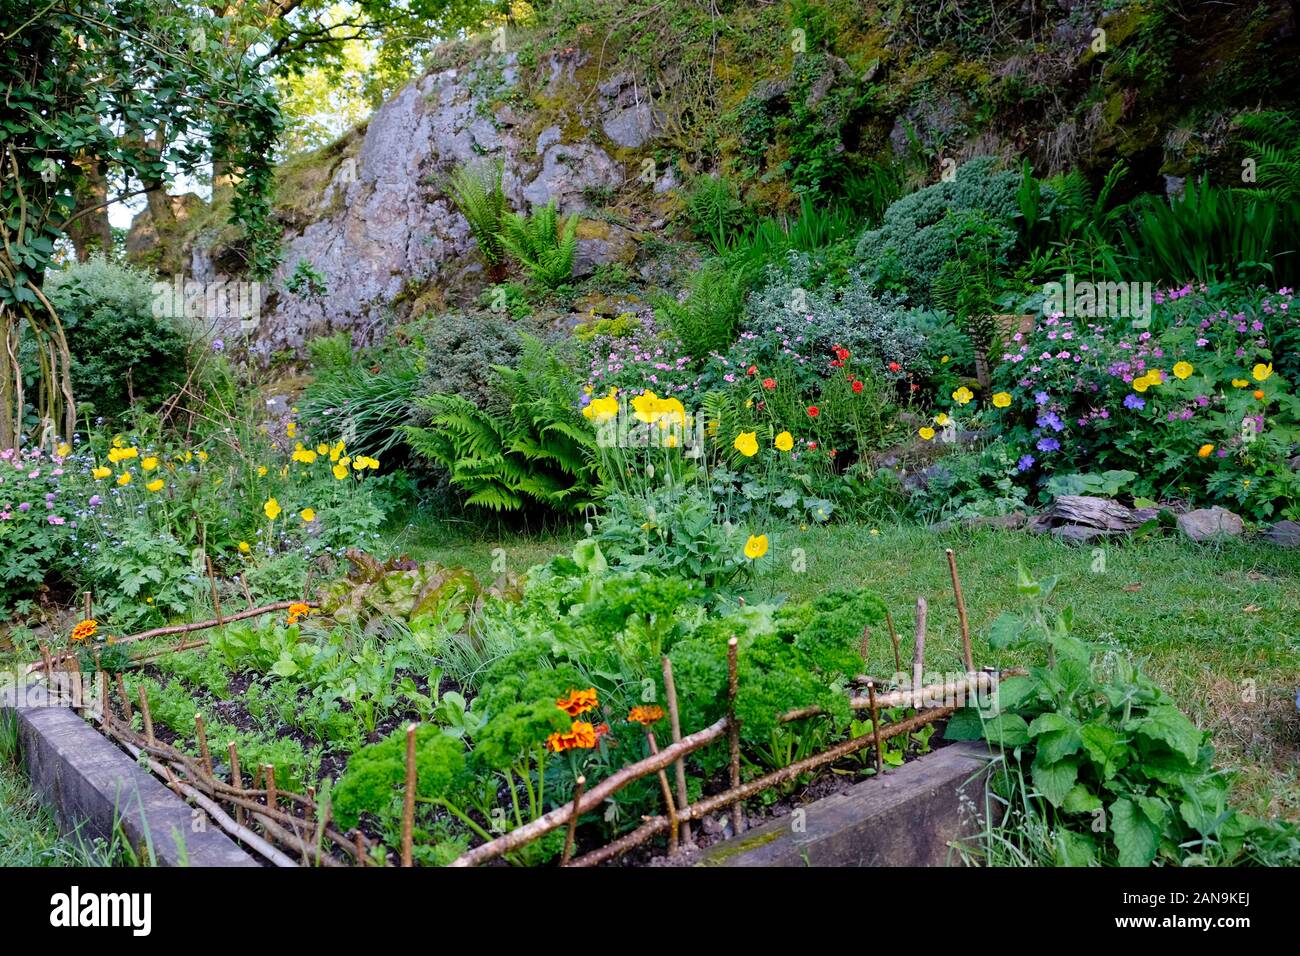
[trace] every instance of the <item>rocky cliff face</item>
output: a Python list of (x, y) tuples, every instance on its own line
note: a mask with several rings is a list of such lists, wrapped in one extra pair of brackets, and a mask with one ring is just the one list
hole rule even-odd
[[(510, 52), (495, 53), (483, 39), (449, 47), (448, 62), (404, 87), (362, 127), (313, 155), (293, 157), (281, 167), (276, 211), (284, 225), (282, 266), (264, 295), (260, 322), (244, 341), (264, 360), (321, 332), (349, 328), (358, 343), (371, 340), (404, 315), (472, 303), (487, 281), (467, 224), (445, 196), (441, 182), (460, 163), (500, 157), (509, 203), (518, 211), (556, 200), (564, 213), (580, 212), (578, 277), (605, 263), (620, 262), (633, 274), (661, 284), (665, 260), (689, 270), (681, 244), (663, 254), (664, 225), (679, 207), (678, 179), (709, 168), (727, 172), (750, 206), (767, 214), (798, 207), (798, 191), (823, 201), (882, 159), (901, 164), (915, 184), (934, 180), (949, 162), (994, 155), (1015, 167), (1027, 159), (1038, 176), (1080, 167), (1096, 182), (1119, 160), (1127, 165), (1123, 194), (1176, 188), (1187, 175), (1210, 175), (1222, 183), (1240, 175), (1242, 155), (1232, 121), (1243, 108), (1296, 108), (1300, 65), (1295, 0), (1251, 0), (1249, 17), (1233, 6), (1145, 0), (1072, 0), (1006, 5), (990, 24), (935, 19), (914, 3), (902, 15), (860, 0), (825, 0), (796, 15), (784, 4), (723, 3), (725, 18), (687, 0), (629, 0), (635, 17), (620, 4), (592, 3), (588, 22), (542, 22), (518, 35)], [(238, 241), (221, 204), (174, 199), (179, 225), (157, 235), (144, 214), (133, 226), (127, 250), (162, 272), (207, 281), (244, 278)], [(228, 318), (220, 332), (229, 345), (239, 340), (238, 322)], [(792, 50), (792, 32), (807, 42), (801, 53)]]
[[(285, 224), (282, 265), (263, 296), (261, 316), (254, 329), (245, 328), (248, 349), (264, 358), (277, 350), (298, 348), (309, 336), (339, 328), (351, 329), (358, 343), (382, 331), (397, 304), (425, 297), (424, 304), (438, 306), (484, 285), (483, 267), (465, 221), (442, 190), (443, 179), (459, 164), (499, 157), (504, 161), (504, 189), (512, 207), (521, 211), (556, 200), (563, 213), (586, 213), (643, 172), (640, 158), (656, 134), (656, 113), (627, 75), (617, 75), (592, 90), (581, 89), (576, 75), (587, 55), (575, 50), (556, 54), (540, 67), (546, 74), (539, 93), (549, 102), (572, 104), (553, 116), (515, 109), (510, 99), (521, 80), (515, 54), (490, 55), (474, 65), (431, 73), (409, 84), (374, 113), (367, 125), (309, 160), (288, 165), (282, 173), (278, 213)], [(635, 262), (641, 226), (661, 224), (585, 219), (580, 224), (577, 273), (581, 275), (608, 261)], [(171, 261), (191, 279), (208, 282), (236, 278), (241, 260), (227, 247), (228, 229), (199, 227)], [(145, 214), (133, 223), (129, 246), (144, 255), (156, 241)], [(300, 264), (323, 278), (324, 294), (289, 291)], [(677, 184), (671, 169), (654, 179), (651, 194), (665, 197)], [(240, 333), (237, 318), (226, 316), (219, 331), (231, 345)], [(160, 258), (153, 263), (165, 271), (169, 261)]]

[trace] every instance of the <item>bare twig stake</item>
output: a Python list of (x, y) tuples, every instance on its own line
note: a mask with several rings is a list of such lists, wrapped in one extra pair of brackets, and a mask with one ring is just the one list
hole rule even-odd
[(886, 621), (892, 645), (895, 663), (895, 673), (902, 673), (901, 668), (900, 644), (895, 627), (891, 612), (886, 608)]
[(109, 684), (107, 672), (101, 669), (97, 671), (98, 686), (101, 703), (102, 722), (107, 729), (111, 723), (112, 717), (109, 702)]
[(53, 675), (53, 668), (52, 657), (48, 647), (43, 641), (38, 646), (46, 675)]
[(263, 766), (263, 770), (266, 793), (266, 804), (268, 808), (275, 809), (277, 802), (277, 795), (274, 765), (268, 763)]
[[(668, 834), (668, 854), (673, 857), (678, 851), (678, 840), (677, 815), (666, 772), (661, 768), (657, 774), (665, 802), (666, 814), (670, 823)], [(653, 757), (659, 753), (657, 742), (652, 731), (647, 727), (647, 737), (650, 753)]]
[(566, 833), (566, 837), (561, 859), (561, 866), (566, 865), (572, 854), (577, 824), (581, 814), (579, 810), (583, 793), (585, 788), (585, 775), (580, 775), (576, 778), (573, 802), (573, 811), (569, 819)]
[[(231, 740), (228, 744), (228, 756), (230, 765), (231, 781), (233, 787), (242, 792), (243, 784), (236, 743)], [(236, 822), (243, 824), (243, 809), (236, 805), (235, 812)]]
[(91, 619), (93, 615), (92, 612), (92, 592), (86, 590), (83, 594), (84, 614), (82, 619)]
[(199, 744), (202, 763), (205, 770), (209, 775), (213, 773), (213, 765), (210, 753), (203, 719), (201, 714), (196, 711), (194, 719), (197, 739)]
[(124, 678), (122, 673), (118, 672), (116, 676), (116, 681), (118, 692), (122, 702), (123, 711), (128, 725), (133, 721), (133, 709), (132, 704), (126, 689)]
[(84, 705), (81, 690), (81, 673), (75, 652), (65, 659), (65, 670), (71, 685), (72, 706), (78, 710)]
[(412, 723), (407, 726), (405, 755), (406, 767), (406, 774), (402, 822), (401, 867), (413, 867), (413, 837), (414, 811), (417, 781), (416, 748), (416, 724)]
[(206, 567), (210, 585), (211, 595), (214, 607), (216, 621), (218, 626), (223, 626), (224, 622), (217, 584), (212, 563), (211, 557), (205, 554)]
[(912, 666), (912, 689), (915, 699), (913, 706), (919, 709), (921, 705), (921, 693), (924, 663), (928, 606), (924, 597), (918, 597), (916, 607), (917, 612), (914, 650)]
[(946, 552), (958, 613), (960, 629), (963, 645), (963, 659), (967, 673), (974, 672), (973, 656), (966, 608), (953, 550), (949, 548)]
[[(219, 623), (232, 623), (280, 610), (286, 610), (296, 603), (304, 603), (311, 607), (319, 607), (318, 602), (294, 600), (277, 602), (255, 608), (250, 608), (225, 616), (222, 622), (210, 620), (180, 625), (170, 625), (115, 638), (115, 644), (128, 643), (152, 638), (192, 632), (218, 626)], [(44, 666), (48, 674), (50, 668), (68, 658), (76, 658), (75, 650), (50, 659), (48, 664), (33, 663), (26, 666), (25, 672), (30, 673)]]
[(883, 739), (880, 734), (879, 710), (876, 704), (875, 686), (873, 681), (869, 681), (867, 685), (870, 708), (870, 714), (872, 726), (872, 732), (876, 742), (876, 768), (878, 776), (883, 774)]
[[(672, 667), (670, 659), (666, 656), (662, 660), (665, 688), (674, 745), (680, 741), (682, 736), (678, 704)], [(679, 759), (674, 763), (678, 800), (680, 805), (684, 807), (688, 802), (687, 788), (684, 759)], [(685, 821), (681, 825), (681, 840), (688, 846), (693, 846), (694, 842), (690, 823)]]
[[(728, 732), (730, 755), (730, 783), (732, 788), (738, 788), (740, 784), (740, 764), (739, 725), (735, 715), (735, 708), (738, 691), (738, 679), (737, 656), (738, 640), (733, 636), (728, 643)], [(743, 825), (743, 807), (738, 800), (732, 808), (734, 834), (739, 835)]]
[(354, 833), (354, 839), (357, 861), (362, 868), (368, 866), (366, 851), (363, 836), (359, 829)]
[(240, 583), (248, 605), (251, 609), (254, 603), (252, 595), (243, 573), (241, 572), (238, 578)]
[(142, 716), (144, 730), (147, 742), (152, 746), (156, 741), (146, 689), (142, 684), (138, 689), (139, 703)]

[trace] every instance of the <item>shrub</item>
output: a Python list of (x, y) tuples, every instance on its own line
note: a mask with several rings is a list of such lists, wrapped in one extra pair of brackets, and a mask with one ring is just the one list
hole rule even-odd
[(770, 269), (768, 283), (748, 298), (739, 340), (725, 357), (724, 368), (743, 371), (753, 364), (764, 370), (778, 363), (792, 364), (806, 389), (815, 389), (818, 380), (833, 373), (826, 363), (837, 345), (848, 349), (858, 361), (865, 362), (886, 379), (900, 381), (910, 373), (924, 372), (925, 343), (898, 293), (876, 293), (862, 273), (854, 270), (841, 288), (826, 284), (817, 287), (811, 277), (811, 264), (807, 255), (791, 254), (787, 271)]
[(419, 343), (423, 368), (420, 386), (421, 392), (457, 395), (487, 411), (500, 414), (508, 411), (508, 403), (495, 385), (494, 366), (514, 367), (523, 351), (523, 335), (531, 336), (549, 342), (556, 338), (555, 333), (541, 322), (531, 319), (518, 319), (492, 312), (448, 313), (422, 320), (413, 332), (413, 336)]
[(109, 418), (119, 417), (133, 402), (152, 410), (184, 384), (188, 372), (187, 353), (193, 338), (173, 317), (154, 317), (152, 279), (146, 272), (95, 258), (49, 274), (45, 291), (64, 325), (72, 358), (72, 385), (81, 410)]
[(950, 214), (965, 212), (981, 213), (987, 221), (1005, 224), (1008, 229), (1018, 210), (1016, 194), (1021, 182), (1020, 173), (998, 170), (994, 158), (982, 157), (970, 161), (959, 168), (951, 181), (942, 181), (904, 197), (889, 207), (878, 228), (864, 232), (858, 241), (856, 253), (875, 282), (907, 293), (914, 302), (926, 304), (935, 278), (960, 237), (963, 219)]
[(685, 198), (686, 210), (693, 232), (698, 238), (712, 241), (715, 252), (721, 253), (730, 245), (732, 237), (746, 225), (750, 218), (749, 212), (739, 197), (735, 185), (726, 177), (718, 175), (700, 175), (693, 180)]

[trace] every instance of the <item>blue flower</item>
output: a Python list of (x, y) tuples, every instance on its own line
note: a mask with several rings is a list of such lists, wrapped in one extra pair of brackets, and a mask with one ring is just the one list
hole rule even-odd
[(1034, 396), (1036, 404), (1040, 405), (1044, 405), (1048, 403), (1051, 397), (1044, 391), (1037, 391)]
[(1037, 424), (1041, 427), (1050, 427), (1053, 431), (1058, 432), (1062, 431), (1065, 427), (1062, 421), (1055, 412), (1048, 411), (1041, 414), (1037, 420)]
[(1125, 398), (1123, 403), (1126, 408), (1137, 410), (1145, 408), (1146, 404), (1145, 399), (1135, 394), (1130, 393)]
[(1039, 440), (1036, 446), (1040, 451), (1049, 452), (1059, 450), (1061, 446), (1058, 439), (1051, 437), (1046, 437)]
[(1017, 461), (1017, 468), (1019, 472), (1024, 472), (1030, 469), (1036, 461), (1031, 454), (1025, 454)]

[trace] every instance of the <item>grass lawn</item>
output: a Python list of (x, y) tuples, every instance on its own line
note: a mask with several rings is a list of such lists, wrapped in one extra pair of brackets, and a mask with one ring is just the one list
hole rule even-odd
[(61, 836), (50, 813), (36, 798), (28, 786), (23, 772), (16, 762), (15, 736), (12, 727), (0, 726), (0, 868), (44, 866), (86, 866), (103, 865), (104, 861), (98, 848), (86, 847), (79, 841)]
[[(930, 603), (927, 667), (942, 671), (960, 668), (960, 635), (944, 549), (951, 547), (957, 556), (975, 647), (976, 665), (1011, 666), (1024, 660), (1015, 653), (993, 654), (983, 638), (996, 615), (1017, 605), (1015, 565), (1018, 559), (1037, 577), (1060, 576), (1053, 602), (1074, 607), (1076, 634), (1102, 647), (1133, 655), (1200, 726), (1212, 731), (1220, 766), (1238, 773), (1235, 794), (1241, 808), (1300, 821), (1300, 719), (1294, 703), (1300, 684), (1300, 554), (1248, 541), (1201, 547), (1173, 537), (1111, 543), (1101, 552), (1062, 543), (1051, 537), (994, 529), (935, 531), (910, 525), (871, 527), (847, 524), (783, 531), (772, 550), (784, 561), (753, 595), (753, 599), (806, 598), (833, 588), (864, 586), (877, 590), (892, 609), (907, 662), (918, 594)], [(409, 527), (392, 539), (392, 546), (416, 558), (466, 566), (489, 580), (502, 565), (516, 573), (570, 546), (579, 533), (502, 534), (499, 538), (434, 524)], [(872, 642), (870, 669), (881, 676), (895, 670), (887, 636), (880, 634)], [(804, 548), (807, 568), (796, 572), (791, 559), (793, 548)]]

